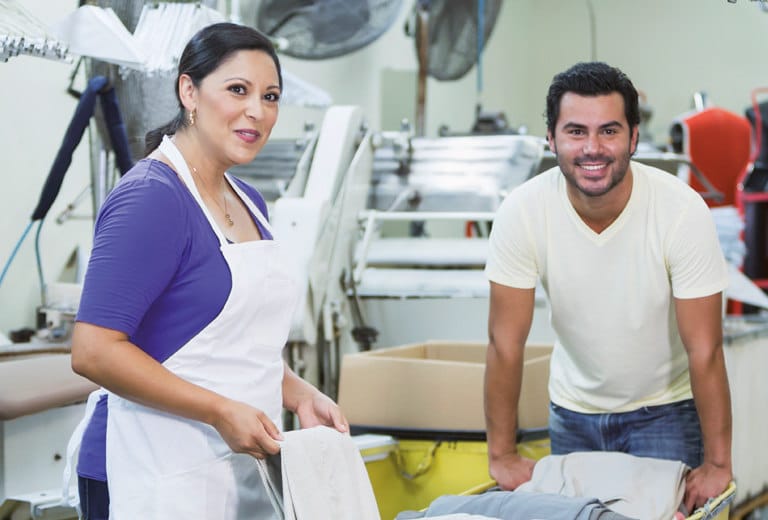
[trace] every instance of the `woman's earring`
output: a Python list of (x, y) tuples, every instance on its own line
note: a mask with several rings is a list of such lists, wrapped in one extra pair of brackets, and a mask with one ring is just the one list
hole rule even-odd
[(188, 112), (188, 125), (190, 126), (194, 126), (195, 122), (195, 114), (196, 110), (195, 110)]

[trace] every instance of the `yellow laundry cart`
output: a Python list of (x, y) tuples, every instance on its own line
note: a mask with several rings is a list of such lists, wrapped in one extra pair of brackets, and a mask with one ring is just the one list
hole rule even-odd
[[(481, 342), (428, 341), (343, 355), (338, 402), (358, 435), (354, 435), (364, 459), (377, 501), (382, 520), (393, 520), (401, 511), (426, 509), (433, 500), (443, 495), (478, 494), (496, 485), (489, 475), (485, 436), (485, 415), (482, 401), (487, 343)], [(523, 373), (517, 419), (521, 435), (517, 450), (526, 457), (537, 460), (550, 453), (547, 425), (550, 401), (548, 391), (549, 369), (552, 344), (527, 344), (524, 352)], [(731, 503), (735, 497), (735, 485), (688, 518), (688, 520), (727, 520)]]
[[(445, 494), (460, 495), (478, 494), (489, 489), (496, 484), (488, 475), (487, 446), (486, 441), (446, 440), (422, 440), (370, 434), (358, 436), (358, 442), (374, 490), (382, 520), (393, 520), (402, 510), (423, 510), (435, 499)], [(731, 484), (727, 490), (690, 516), (686, 520), (727, 520), (731, 503), (735, 495), (735, 485)], [(549, 438), (522, 441), (517, 448), (522, 455), (534, 459), (539, 459), (549, 454)]]

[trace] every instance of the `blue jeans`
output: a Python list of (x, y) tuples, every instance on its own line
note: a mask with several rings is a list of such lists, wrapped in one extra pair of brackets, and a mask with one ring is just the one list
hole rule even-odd
[(107, 520), (109, 517), (109, 495), (107, 482), (82, 477), (78, 477), (78, 486), (80, 502), (81, 516), (81, 520)]
[(682, 461), (692, 468), (700, 466), (703, 459), (703, 446), (699, 417), (692, 399), (669, 404), (642, 408), (634, 411), (621, 413), (589, 414), (577, 413), (550, 402), (549, 430), (552, 454), (565, 454), (577, 451), (617, 451), (639, 456)]

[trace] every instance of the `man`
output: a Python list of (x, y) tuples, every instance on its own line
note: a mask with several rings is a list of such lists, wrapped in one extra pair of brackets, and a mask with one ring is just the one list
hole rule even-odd
[(638, 93), (622, 71), (602, 63), (581, 63), (554, 77), (547, 96), (547, 138), (559, 165), (516, 188), (500, 206), (490, 238), (490, 250), (486, 271), (491, 287), (485, 396), (490, 472), (503, 489), (513, 489), (531, 478), (534, 463), (516, 452), (516, 416), (522, 372), (523, 350), (532, 321), (535, 283), (539, 278), (551, 304), (551, 323), (557, 336), (552, 356), (550, 382), (550, 437), (553, 454), (595, 450), (620, 451), (642, 456), (680, 460), (694, 468), (687, 476), (685, 506), (690, 510), (724, 491), (732, 478), (730, 397), (722, 347), (722, 291), (727, 285), (727, 271), (711, 216), (701, 197), (673, 175), (629, 160), (637, 147), (639, 118)]

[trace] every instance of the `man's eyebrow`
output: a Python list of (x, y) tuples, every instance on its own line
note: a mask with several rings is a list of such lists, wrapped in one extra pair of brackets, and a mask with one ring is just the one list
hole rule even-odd
[(579, 123), (573, 122), (569, 122), (563, 125), (564, 130), (565, 129), (570, 129), (575, 128), (577, 129), (586, 128), (586, 125)]
[[(563, 129), (580, 129), (587, 128), (587, 125), (581, 123), (573, 122), (568, 122), (563, 125)], [(615, 127), (624, 127), (619, 121), (613, 120), (615, 121), (610, 121), (599, 126), (600, 129)]]

